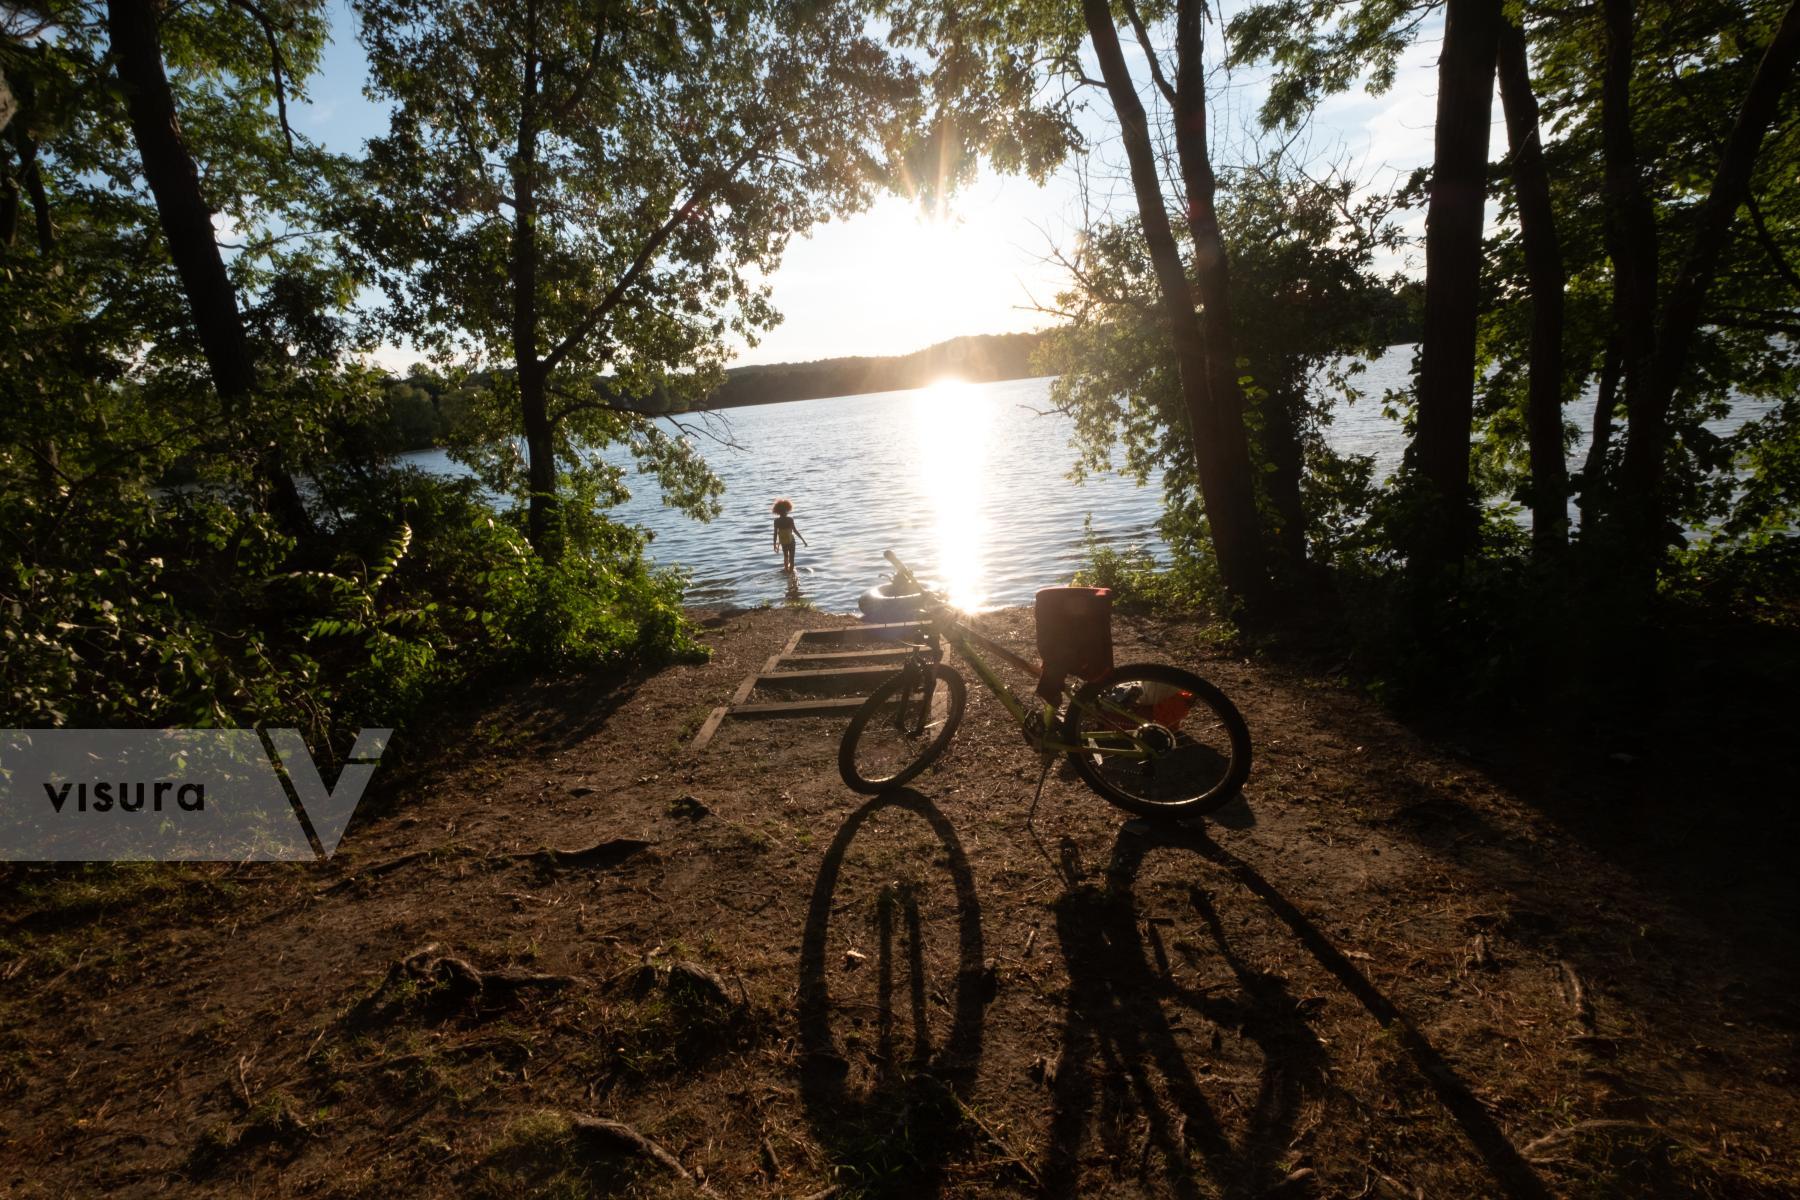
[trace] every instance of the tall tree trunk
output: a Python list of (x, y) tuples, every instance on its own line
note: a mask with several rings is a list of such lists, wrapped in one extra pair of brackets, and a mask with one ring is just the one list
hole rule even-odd
[(1596, 403), (1589, 446), (1582, 473), (1582, 488), (1579, 500), (1585, 530), (1596, 528), (1606, 520), (1608, 494), (1611, 488), (1607, 463), (1614, 425), (1613, 421), (1622, 366), (1622, 353), (1617, 335), (1608, 339), (1598, 383)]
[(1304, 454), (1296, 418), (1304, 401), (1304, 393), (1285, 386), (1266, 386), (1261, 411), (1260, 444), (1268, 466), (1264, 484), (1269, 502), (1279, 526), (1274, 532), (1274, 542), (1289, 567), (1298, 571), (1306, 565), (1306, 521), (1301, 486), (1304, 469)]
[[(1627, 464), (1623, 472), (1623, 485), (1607, 504), (1607, 524), (1621, 526), (1629, 545), (1648, 542), (1648, 530), (1661, 527), (1656, 513), (1633, 511), (1654, 489), (1652, 478), (1659, 475), (1666, 415), (1645, 407), (1655, 347), (1660, 252), (1654, 213), (1636, 156), (1631, 94), (1635, 25), (1634, 0), (1601, 0), (1605, 39), (1601, 86), (1601, 116), (1603, 164), (1603, 230), (1607, 252), (1613, 264), (1612, 316), (1626, 415)], [(1654, 447), (1655, 467), (1647, 471), (1643, 456)]]
[(0, 141), (0, 255), (11, 249), (15, 241), (20, 205), (19, 183), (11, 167), (9, 156), (4, 156), (5, 141)]
[[(1083, 0), (1083, 15), (1119, 125), (1128, 160), (1140, 216), (1175, 351), (1203, 501), (1225, 585), (1244, 605), (1249, 616), (1261, 612), (1267, 600), (1268, 576), (1242, 412), (1241, 392), (1234, 386), (1222, 396), (1210, 384), (1207, 342), (1168, 218), (1146, 116), (1121, 51), (1108, 0)], [(1230, 371), (1235, 374), (1234, 358), (1223, 358)]]
[(21, 165), (20, 177), (33, 208), (36, 242), (40, 254), (49, 255), (54, 248), (55, 236), (50, 205), (37, 159), (38, 143), (19, 130), (13, 130)]
[(1513, 181), (1532, 307), (1527, 419), (1530, 455), (1533, 550), (1540, 563), (1557, 557), (1566, 546), (1568, 530), (1568, 487), (1562, 423), (1564, 290), (1566, 281), (1542, 146), (1537, 103), (1531, 85), (1524, 30), (1510, 21), (1503, 21), (1499, 39), (1498, 74), (1508, 133)]
[[(40, 255), (48, 255), (54, 247), (55, 236), (50, 205), (38, 160), (39, 144), (28, 131), (29, 117), (18, 121), (5, 130), (6, 141), (10, 142), (18, 158), (17, 176), (9, 175), (6, 181), (6, 195), (0, 202), (5, 210), (0, 216), (0, 243), (9, 248), (13, 243), (18, 217), (20, 187), (31, 201), (37, 245)], [(35, 87), (28, 75), (19, 81), (11, 98), (17, 112), (23, 115), (36, 107)]]
[[(255, 368), (236, 297), (213, 234), (210, 209), (203, 197), (198, 169), (184, 141), (163, 62), (159, 26), (161, 7), (148, 0), (107, 0), (108, 31), (117, 73), (126, 93), (127, 108), (145, 179), (152, 191), (170, 254), (182, 283), (210, 373), (227, 415), (243, 418), (256, 385)], [(292, 533), (305, 535), (312, 526), (292, 477), (280, 467), (274, 450), (266, 447), (258, 451), (258, 473), (272, 489), (274, 514)]]
[(554, 435), (548, 412), (548, 374), (538, 352), (540, 318), (537, 305), (536, 178), (538, 71), (534, 25), (529, 32), (524, 65), (518, 143), (511, 173), (514, 192), (514, 222), (511, 270), (514, 305), (512, 335), (516, 380), (526, 441), (529, 490), (527, 529), (529, 540), (540, 557), (555, 558), (560, 548), (555, 532), (556, 480)]
[(1667, 513), (1661, 490), (1667, 446), (1667, 419), (1673, 396), (1685, 373), (1692, 345), (1731, 225), (1748, 194), (1750, 178), (1765, 135), (1800, 57), (1800, 0), (1791, 3), (1757, 67), (1726, 142), (1713, 183), (1699, 211), (1695, 231), (1661, 314), (1647, 374), (1633, 385), (1628, 374), (1624, 509), (1637, 517), (1632, 553), (1651, 557), (1642, 568), (1653, 572)]
[[(1174, 138), (1186, 202), (1187, 223), (1193, 246), (1193, 272), (1201, 308), (1200, 323), (1205, 354), (1211, 419), (1206, 435), (1215, 441), (1233, 483), (1227, 494), (1234, 498), (1248, 497), (1253, 508), (1232, 518), (1239, 535), (1259, 539), (1252, 550), (1262, 560), (1261, 523), (1254, 508), (1256, 474), (1252, 463), (1245, 419), (1246, 400), (1240, 380), (1233, 315), (1229, 256), (1216, 210), (1216, 177), (1210, 161), (1202, 25), (1206, 5), (1200, 0), (1178, 0), (1176, 17), (1176, 69), (1173, 100)], [(1292, 413), (1266, 416), (1264, 427), (1269, 440), (1293, 442)], [(1283, 514), (1284, 534), (1300, 534), (1297, 541), (1284, 536), (1283, 544), (1299, 551), (1292, 564), (1299, 568), (1304, 557), (1304, 533), (1298, 527), (1297, 512)], [(1298, 450), (1296, 445), (1264, 446), (1269, 458), (1280, 465), (1284, 450)], [(1266, 403), (1274, 407), (1283, 402), (1272, 390)], [(1296, 474), (1293, 500), (1298, 501)]]
[(0, 131), (4, 131), (18, 110), (18, 106), (14, 94), (9, 85), (3, 71), (0, 71)]
[(1439, 65), (1434, 157), (1427, 215), (1425, 303), (1416, 435), (1411, 449), (1412, 461), (1438, 508), (1411, 551), (1416, 578), (1426, 579), (1459, 561), (1473, 539), (1474, 505), (1469, 483), (1476, 333), (1489, 132), (1501, 11), (1500, 0), (1449, 0)]

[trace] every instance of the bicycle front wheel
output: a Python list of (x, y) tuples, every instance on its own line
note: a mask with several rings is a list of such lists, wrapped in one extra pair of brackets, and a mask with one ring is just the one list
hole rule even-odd
[(1079, 748), (1069, 752), (1073, 767), (1088, 785), (1114, 805), (1144, 817), (1175, 819), (1212, 812), (1230, 801), (1240, 790), (1250, 770), (1251, 748), (1248, 726), (1234, 705), (1218, 688), (1191, 672), (1163, 665), (1119, 666), (1099, 681), (1085, 685), (1071, 701), (1062, 723), (1062, 741)]
[(871, 794), (902, 786), (923, 771), (943, 753), (962, 718), (967, 692), (962, 678), (949, 667), (939, 664), (926, 667), (910, 666), (882, 683), (853, 717), (840, 746), (839, 765), (843, 781), (854, 791)]

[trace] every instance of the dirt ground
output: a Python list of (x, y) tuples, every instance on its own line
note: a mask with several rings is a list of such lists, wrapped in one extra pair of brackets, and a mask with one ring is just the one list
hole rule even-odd
[[(415, 731), (409, 763), (384, 767), (335, 858), (323, 865), (12, 867), (0, 873), (0, 1195), (476, 1195), (1411, 1197), (1794, 1196), (1799, 1185), (1792, 827), (1737, 814), (1752, 789), (1794, 789), (1791, 741), (1736, 760), (1681, 723), (1626, 750), (1537, 736), (1406, 727), (1340, 681), (1235, 654), (1204, 625), (1121, 617), (1117, 658), (1189, 665), (1230, 693), (1251, 723), (1257, 761), (1241, 803), (1174, 830), (1132, 822), (1057, 768), (1027, 829), (1040, 763), (979, 687), (950, 753), (911, 790), (872, 800), (845, 789), (834, 762), (843, 720), (732, 722), (697, 756), (686, 745), (705, 717), (800, 628), (848, 623), (813, 611), (762, 610), (710, 619), (711, 661), (623, 681), (517, 684)], [(988, 631), (1028, 645), (1028, 612), (986, 616)]]

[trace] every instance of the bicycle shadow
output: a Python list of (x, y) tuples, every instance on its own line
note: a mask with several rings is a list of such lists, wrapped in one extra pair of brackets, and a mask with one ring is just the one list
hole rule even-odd
[[(1212, 892), (1191, 881), (1184, 883), (1185, 900), (1235, 984), (1234, 996), (1176, 984), (1157, 924), (1140, 925), (1134, 893), (1147, 856), (1158, 850), (1189, 851), (1222, 870), (1244, 887), (1320, 966), (1351, 994), (1412, 1060), (1491, 1175), (1496, 1195), (1532, 1199), (1549, 1195), (1544, 1184), (1463, 1080), (1408, 1017), (1263, 876), (1198, 829), (1150, 827), (1128, 822), (1119, 835), (1101, 887), (1086, 882), (1072, 888), (1058, 905), (1058, 925), (1072, 981), (1064, 1037), (1064, 1064), (1056, 1079), (1052, 1130), (1043, 1175), (1051, 1195), (1075, 1194), (1087, 1126), (1095, 1121), (1095, 1086), (1125, 1087), (1151, 1125), (1145, 1152), (1160, 1151), (1172, 1184), (1179, 1195), (1260, 1194), (1280, 1183), (1297, 1112), (1309, 1098), (1326, 1093), (1329, 1056), (1282, 977), (1255, 970), (1236, 949)], [(1196, 1076), (1177, 1036), (1184, 1010), (1213, 1024), (1210, 1058), (1219, 1059), (1223, 1028), (1243, 1034), (1239, 1055), (1260, 1054), (1262, 1065), (1251, 1102), (1239, 1105), (1231, 1123), (1243, 1130), (1235, 1139), (1227, 1134), (1200, 1084), (1247, 1085), (1248, 1081)], [(1194, 1150), (1213, 1188), (1196, 1184), (1188, 1149)]]
[[(877, 796), (847, 817), (827, 851), (810, 899), (801, 948), (798, 1000), (802, 1101), (815, 1138), (832, 1160), (838, 1181), (875, 1194), (930, 1195), (940, 1188), (945, 1164), (969, 1147), (963, 1104), (979, 1067), (988, 994), (979, 903), (967, 856), (953, 827), (931, 800), (908, 788)], [(886, 822), (866, 863), (846, 861), (858, 836), (883, 815), (918, 817), (929, 830), (942, 861), (930, 861), (916, 846), (895, 848), (896, 828)], [(937, 936), (945, 922), (933, 918), (953, 914), (954, 939)], [(872, 940), (869, 954), (858, 950), (861, 934)], [(902, 1000), (908, 1012), (903, 1024), (898, 1009)]]
[[(1127, 1160), (1132, 1142), (1144, 1137), (1137, 1170), (1146, 1174), (1151, 1154), (1161, 1157), (1164, 1175), (1177, 1195), (1258, 1194), (1286, 1177), (1281, 1166), (1303, 1101), (1323, 1087), (1328, 1058), (1282, 978), (1255, 969), (1238, 953), (1210, 901), (1200, 906), (1207, 937), (1234, 981), (1229, 989), (1185, 986), (1175, 980), (1156, 918), (1141, 924), (1134, 888), (1149, 852), (1183, 842), (1121, 830), (1100, 881), (1076, 881), (1056, 904), (1056, 926), (1070, 980), (1060, 1059), (1055, 1068), (1049, 1138), (1041, 1173), (1048, 1195), (1078, 1195), (1085, 1143), (1091, 1129), (1115, 1167)], [(1194, 1062), (1217, 1055), (1226, 1029), (1241, 1035), (1263, 1062), (1255, 1079), (1195, 1071)], [(1223, 1083), (1251, 1094), (1231, 1123), (1244, 1129), (1235, 1141), (1206, 1091)], [(1210, 1187), (1195, 1177), (1195, 1155)], [(1203, 1045), (1206, 1030), (1211, 1032), (1211, 1055)]]

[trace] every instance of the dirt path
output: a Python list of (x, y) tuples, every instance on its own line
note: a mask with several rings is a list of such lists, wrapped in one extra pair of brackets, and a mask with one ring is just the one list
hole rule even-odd
[[(1794, 1006), (1790, 891), (1755, 888), (1756, 912), (1710, 913), (1548, 820), (1513, 759), (1490, 767), (1430, 745), (1340, 687), (1221, 654), (1199, 626), (1121, 619), (1118, 657), (1185, 662), (1224, 687), (1250, 719), (1259, 757), (1244, 800), (1197, 827), (1165, 832), (1125, 820), (1063, 771), (1051, 772), (1031, 836), (1024, 827), (1038, 762), (981, 693), (946, 760), (908, 792), (866, 803), (836, 777), (837, 720), (729, 724), (699, 757), (684, 741), (798, 627), (843, 624), (823, 614), (758, 611), (714, 622), (712, 661), (610, 688), (580, 683), (513, 688), (472, 717), (445, 715), (456, 735), (440, 761), (384, 776), (332, 863), (318, 867), (14, 869), (0, 890), (0, 1194), (465, 1195), (697, 1194), (1264, 1196), (1792, 1195), (1800, 1175), (1793, 1130)], [(666, 1153), (656, 1158), (587, 1116), (624, 1121)], [(620, 841), (581, 863), (520, 855)], [(991, 631), (1027, 642), (1027, 613), (986, 617)]]

